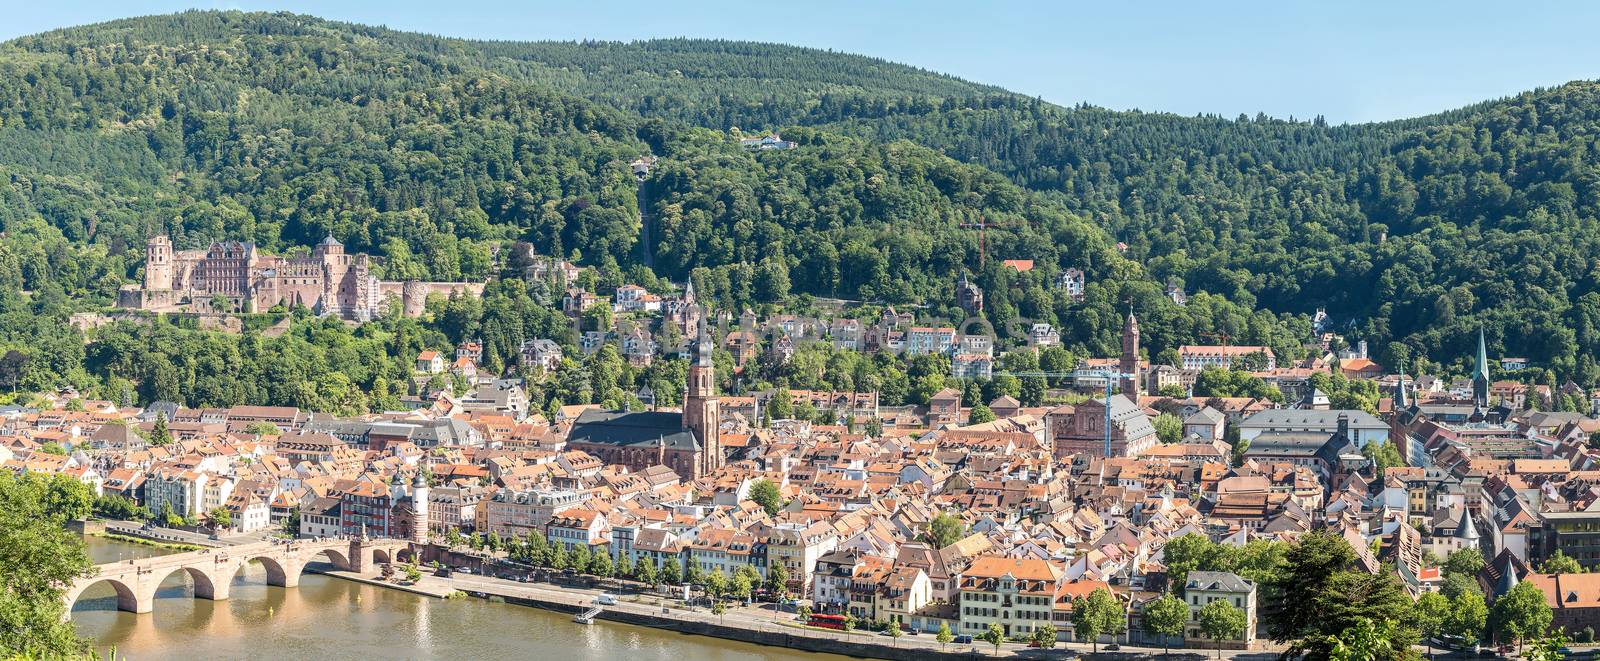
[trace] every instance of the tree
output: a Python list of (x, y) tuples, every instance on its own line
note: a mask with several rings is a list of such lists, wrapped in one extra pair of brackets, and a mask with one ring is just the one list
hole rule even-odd
[(1451, 616), (1452, 605), (1449, 599), (1436, 592), (1426, 592), (1421, 595), (1417, 601), (1413, 612), (1415, 622), (1427, 645), (1430, 659), (1433, 653), (1432, 639), (1442, 633), (1446, 628)]
[(96, 498), (92, 507), (93, 515), (101, 518), (125, 520), (143, 520), (149, 517), (149, 510), (128, 498), (114, 494), (108, 494)]
[(1563, 631), (1558, 630), (1542, 636), (1530, 647), (1524, 657), (1525, 661), (1562, 661), (1570, 655), (1563, 652), (1569, 644), (1569, 640)]
[(1049, 623), (1046, 623), (1035, 629), (1032, 638), (1032, 642), (1042, 649), (1052, 649), (1056, 646), (1058, 637), (1058, 632), (1055, 626)]
[(1190, 614), (1189, 606), (1183, 600), (1174, 595), (1168, 594), (1153, 601), (1145, 606), (1143, 614), (1144, 627), (1149, 632), (1163, 637), (1164, 656), (1168, 653), (1168, 638), (1182, 634)]
[(986, 405), (982, 403), (977, 403), (969, 410), (969, 424), (977, 425), (994, 421), (996, 417), (995, 413)]
[(1485, 561), (1480, 551), (1472, 547), (1466, 547), (1451, 552), (1446, 558), (1443, 571), (1448, 575), (1461, 575), (1467, 577), (1475, 577), (1485, 565)]
[(841, 622), (842, 630), (848, 635), (859, 626), (859, 619), (853, 614), (846, 614), (845, 619)]
[(683, 581), (681, 569), (679, 562), (673, 559), (669, 559), (664, 561), (660, 569), (660, 582), (673, 586), (681, 585)]
[(996, 623), (992, 623), (987, 630), (977, 636), (977, 640), (989, 643), (994, 647), (994, 655), (998, 656), (999, 651), (1002, 644), (1005, 640), (1005, 634), (1000, 624)]
[(1181, 442), (1183, 438), (1183, 423), (1178, 417), (1169, 413), (1162, 413), (1155, 418), (1154, 423), (1158, 438), (1161, 443), (1169, 444)]
[(231, 513), (226, 508), (218, 506), (212, 509), (207, 514), (207, 520), (214, 529), (220, 529), (232, 527)]
[(1539, 572), (1547, 574), (1569, 574), (1584, 573), (1585, 569), (1577, 560), (1566, 555), (1558, 549), (1540, 565)]
[(769, 516), (778, 514), (783, 504), (781, 494), (777, 485), (768, 479), (762, 478), (752, 485), (749, 492), (750, 499), (761, 505)]
[(792, 419), (794, 415), (793, 399), (788, 388), (779, 388), (768, 401), (766, 407), (766, 413), (770, 420), (779, 420)]
[(966, 536), (966, 525), (959, 516), (948, 512), (942, 512), (929, 521), (927, 528), (927, 536), (936, 548), (942, 549), (958, 541)]
[(778, 561), (773, 561), (769, 567), (765, 583), (765, 588), (775, 599), (787, 593), (788, 572), (782, 562)]
[(657, 571), (653, 558), (649, 556), (644, 556), (634, 567), (634, 578), (640, 582), (648, 585), (654, 589), (660, 582), (660, 576)]
[(43, 504), (52, 515), (68, 520), (86, 519), (93, 512), (94, 500), (92, 493), (87, 485), (65, 474), (57, 473), (47, 477), (35, 477), (29, 479), (38, 481), (43, 486)]
[(1481, 593), (1481, 588), (1476, 579), (1460, 574), (1451, 573), (1446, 575), (1440, 590), (1441, 595), (1453, 600), (1459, 595), (1468, 592)]
[(170, 503), (164, 503), (161, 518), (161, 523), (167, 527), (172, 528), (177, 528), (185, 525), (185, 518), (176, 512), (171, 508)]
[(419, 567), (413, 562), (404, 565), (404, 574), (406, 582), (414, 584), (422, 579), (422, 573)]
[(1359, 620), (1336, 635), (1328, 635), (1324, 645), (1327, 649), (1326, 657), (1332, 661), (1373, 661), (1379, 659), (1396, 658), (1389, 646), (1391, 622), (1376, 623), (1364, 617)]
[(1488, 609), (1483, 595), (1476, 591), (1465, 591), (1451, 599), (1451, 608), (1443, 630), (1447, 634), (1458, 636), (1469, 642), (1479, 641), (1483, 638), (1488, 616)]
[(1301, 644), (1313, 657), (1324, 650), (1319, 649), (1328, 639), (1354, 627), (1363, 619), (1382, 624), (1394, 654), (1401, 655), (1417, 642), (1418, 635), (1411, 618), (1413, 606), (1410, 596), (1394, 574), (1373, 574), (1362, 571), (1341, 571), (1331, 578), (1325, 590), (1314, 596), (1306, 608), (1316, 614), (1317, 621)]
[(568, 560), (571, 568), (575, 571), (582, 573), (588, 573), (592, 559), (592, 555), (591, 550), (587, 544), (580, 543), (572, 546), (569, 552)]
[(1207, 568), (1217, 554), (1216, 547), (1206, 536), (1195, 533), (1188, 533), (1168, 541), (1162, 552), (1167, 569), (1168, 583), (1180, 592), (1185, 584), (1187, 575), (1191, 571)]
[(752, 592), (752, 584), (750, 578), (744, 572), (736, 572), (733, 576), (729, 583), (728, 594), (732, 597), (741, 601), (749, 599)]
[(1283, 571), (1266, 586), (1271, 593), (1279, 595), (1278, 599), (1272, 600), (1262, 619), (1279, 643), (1285, 642), (1320, 634), (1321, 615), (1310, 607), (1318, 597), (1326, 593), (1334, 576), (1351, 565), (1355, 558), (1354, 553), (1342, 538), (1326, 532), (1317, 531), (1304, 535), (1288, 551)]
[(1532, 583), (1522, 582), (1494, 601), (1489, 618), (1495, 625), (1496, 633), (1517, 642), (1519, 646), (1527, 639), (1542, 636), (1553, 620), (1553, 613), (1542, 591)]
[(891, 638), (892, 646), (897, 646), (898, 639), (902, 634), (901, 630), (897, 621), (891, 620), (885, 628), (885, 633)]
[(729, 585), (729, 580), (727, 575), (720, 570), (718, 570), (707, 574), (703, 576), (703, 581), (706, 592), (714, 599), (720, 600), (727, 592)]
[(169, 431), (165, 413), (158, 413), (158, 417), (153, 425), (152, 430), (148, 436), (148, 444), (155, 446), (163, 446), (171, 443), (173, 439)]
[(1362, 454), (1374, 464), (1376, 474), (1379, 478), (1383, 477), (1387, 469), (1406, 465), (1404, 459), (1394, 444), (1386, 440), (1378, 443), (1369, 443), (1361, 449)]
[(264, 421), (258, 421), (251, 423), (244, 428), (246, 432), (257, 436), (276, 435), (280, 433), (280, 429), (273, 423)]
[(723, 617), (727, 611), (727, 607), (725, 603), (719, 599), (713, 601), (711, 612), (719, 617), (719, 623), (724, 623), (724, 618)]
[(63, 592), (74, 580), (92, 574), (92, 566), (82, 542), (64, 529), (70, 513), (48, 505), (48, 488), (44, 481), (33, 475), (17, 476), (8, 471), (0, 471), (0, 553), (0, 657), (52, 658), (77, 656), (85, 648), (66, 616)]
[[(1216, 600), (1205, 605), (1200, 611), (1198, 621), (1201, 631), (1212, 641), (1220, 641), (1236, 639), (1243, 634), (1248, 624), (1246, 613), (1241, 609), (1235, 607), (1224, 600)], [(1218, 648), (1218, 658), (1221, 658), (1221, 647), (1219, 643)]]
[(619, 578), (629, 578), (633, 576), (635, 572), (634, 563), (630, 555), (625, 553), (618, 556), (614, 569), (613, 575)]
[(608, 578), (612, 576), (614, 568), (614, 564), (608, 552), (601, 551), (593, 554), (592, 558), (588, 566), (588, 573), (601, 578)]
[(1094, 651), (1098, 653), (1098, 638), (1104, 634), (1114, 634), (1119, 632), (1124, 622), (1122, 608), (1114, 596), (1104, 588), (1097, 588), (1086, 596), (1078, 597), (1073, 600), (1071, 617), (1075, 631), (1080, 638), (1088, 638), (1093, 645)]
[(948, 643), (954, 639), (953, 633), (950, 629), (947, 622), (941, 622), (940, 627), (935, 636), (935, 640), (939, 643), (941, 651), (944, 651)]

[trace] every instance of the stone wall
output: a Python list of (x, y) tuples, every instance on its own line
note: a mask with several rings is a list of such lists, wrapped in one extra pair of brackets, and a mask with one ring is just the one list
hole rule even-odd
[[(667, 615), (642, 614), (616, 609), (605, 609), (598, 615), (599, 619), (674, 631), (687, 634), (704, 635), (771, 647), (781, 647), (806, 651), (899, 661), (915, 661), (923, 659), (946, 658), (953, 659), (970, 658), (969, 647), (952, 645), (949, 651), (943, 652), (917, 647), (898, 647), (878, 642), (881, 638), (870, 632), (856, 633), (856, 641), (751, 629), (714, 623), (680, 619)], [(579, 613), (583, 607), (533, 598), (514, 596), (503, 596), (506, 603), (540, 608), (565, 613)]]

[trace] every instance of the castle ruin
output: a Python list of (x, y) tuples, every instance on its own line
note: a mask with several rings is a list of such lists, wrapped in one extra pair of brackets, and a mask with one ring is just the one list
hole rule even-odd
[(317, 314), (361, 322), (372, 320), (387, 312), (390, 298), (398, 300), (404, 316), (420, 316), (429, 294), (482, 293), (483, 283), (451, 282), (381, 281), (371, 274), (369, 255), (346, 253), (342, 244), (330, 236), (314, 247), (310, 255), (290, 257), (262, 254), (254, 244), (236, 241), (217, 242), (204, 250), (175, 250), (168, 236), (158, 235), (148, 241), (143, 285), (124, 285), (119, 292), (117, 307), (164, 312), (261, 312), (280, 305), (285, 307), (304, 306)]

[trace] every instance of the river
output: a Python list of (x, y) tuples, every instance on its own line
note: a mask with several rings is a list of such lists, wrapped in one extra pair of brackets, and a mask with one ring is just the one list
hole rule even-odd
[[(590, 626), (577, 625), (559, 613), (474, 599), (441, 600), (310, 573), (304, 575), (298, 588), (267, 587), (264, 570), (251, 564), (236, 578), (228, 601), (194, 600), (188, 578), (180, 571), (159, 588), (154, 612), (140, 615), (117, 611), (112, 587), (103, 584), (89, 588), (72, 611), (80, 635), (92, 640), (101, 652), (114, 645), (119, 656), (131, 659), (494, 659), (697, 660), (804, 659), (815, 661), (844, 658), (605, 622)], [(163, 549), (91, 537), (86, 540), (95, 563), (170, 553)]]

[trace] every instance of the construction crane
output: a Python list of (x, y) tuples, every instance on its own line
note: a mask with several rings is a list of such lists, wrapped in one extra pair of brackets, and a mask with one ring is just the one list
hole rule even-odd
[[(964, 229), (974, 229), (978, 230), (980, 242), (980, 257), (979, 272), (983, 271), (985, 264), (987, 250), (986, 245), (986, 230), (990, 227), (1014, 226), (1014, 223), (999, 223), (986, 220), (981, 215), (977, 222), (962, 223), (958, 226)], [(1031, 221), (1024, 221), (1031, 227)]]
[(981, 216), (977, 223), (963, 223), (959, 226), (964, 229), (978, 229), (980, 244), (980, 260), (979, 271), (982, 272), (985, 266), (986, 248), (986, 231), (990, 224)]

